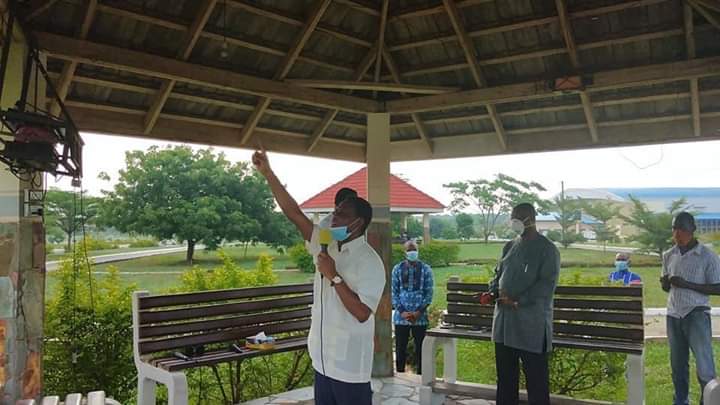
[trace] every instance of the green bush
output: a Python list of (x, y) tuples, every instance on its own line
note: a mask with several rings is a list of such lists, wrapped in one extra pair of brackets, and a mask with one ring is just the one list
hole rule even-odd
[(422, 261), (433, 267), (443, 267), (458, 261), (460, 248), (458, 244), (445, 243), (431, 242), (430, 244), (419, 246), (419, 256)]
[(401, 244), (393, 244), (392, 246), (391, 257), (391, 266), (393, 266), (399, 263), (404, 260), (405, 260), (405, 249), (403, 245)]
[[(109, 266), (109, 275), (97, 280), (90, 272), (90, 267), (84, 259), (84, 253), (78, 249), (74, 266), (72, 256), (65, 258), (53, 276), (59, 278), (52, 299), (46, 303), (44, 363), (44, 391), (63, 397), (68, 393), (85, 392), (102, 389), (110, 396), (123, 403), (133, 403), (135, 397), (136, 375), (132, 352), (132, 331), (131, 296), (132, 286), (122, 287), (116, 266)], [(92, 300), (88, 283), (92, 279)]]
[(258, 259), (254, 270), (245, 270), (241, 268), (220, 248), (217, 253), (222, 261), (222, 265), (209, 271), (196, 266), (182, 274), (181, 279), (181, 286), (176, 290), (179, 292), (185, 292), (226, 289), (250, 287), (268, 285), (277, 283), (278, 279), (272, 269), (272, 258), (267, 255), (260, 255)]
[(97, 239), (87, 236), (84, 239), (79, 241), (78, 244), (82, 248), (86, 249), (88, 251), (107, 250), (119, 248), (117, 247), (119, 246), (111, 242), (105, 240)]
[(158, 246), (158, 241), (154, 239), (134, 239), (136, 240), (132, 240), (129, 244), (129, 247), (134, 248), (139, 248), (154, 247)]
[(292, 262), (296, 265), (299, 270), (306, 273), (312, 273), (315, 271), (315, 267), (312, 255), (306, 250), (304, 243), (298, 243), (289, 249), (288, 253)]

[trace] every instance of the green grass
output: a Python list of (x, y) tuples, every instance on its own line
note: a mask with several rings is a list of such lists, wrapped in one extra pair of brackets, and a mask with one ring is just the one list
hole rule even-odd
[[(666, 343), (650, 342), (645, 345), (645, 404), (666, 404), (671, 402), (673, 394), (669, 357), (669, 348)], [(460, 340), (458, 346), (458, 374), (462, 381), (485, 384), (495, 384), (496, 377), (494, 349), (491, 342), (476, 342), (465, 340)], [(623, 402), (626, 397), (626, 388), (624, 384), (620, 387), (607, 384), (602, 384), (589, 391), (576, 394), (576, 398)], [(689, 376), (691, 383), (690, 391), (691, 403), (696, 403), (699, 397), (699, 386), (695, 377), (694, 359), (691, 355)], [(720, 342), (715, 342), (713, 346), (716, 362), (720, 355)], [(438, 367), (442, 369), (442, 357), (438, 354)]]

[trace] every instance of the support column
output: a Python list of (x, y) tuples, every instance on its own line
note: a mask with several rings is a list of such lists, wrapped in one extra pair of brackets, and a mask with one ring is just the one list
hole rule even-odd
[(391, 323), (391, 309), (390, 287), (392, 266), (390, 262), (391, 258), (391, 233), (389, 180), (390, 176), (390, 116), (386, 113), (375, 113), (367, 115), (367, 152), (366, 159), (368, 167), (368, 199), (373, 208), (373, 220), (368, 230), (368, 241), (379, 254), (385, 266), (386, 282), (382, 298), (375, 315), (375, 348), (373, 370), (373, 377), (385, 377), (393, 375), (393, 361), (392, 351), (393, 343)]
[(430, 229), (430, 218), (428, 213), (424, 213), (423, 216), (423, 244), (428, 244), (431, 242)]

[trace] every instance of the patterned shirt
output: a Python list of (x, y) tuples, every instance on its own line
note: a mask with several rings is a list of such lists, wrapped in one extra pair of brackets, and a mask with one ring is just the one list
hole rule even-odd
[[(699, 243), (683, 255), (678, 246), (674, 246), (663, 254), (662, 276), (679, 276), (687, 281), (699, 284), (720, 284), (720, 260), (715, 252)], [(668, 296), (667, 315), (677, 318), (684, 318), (694, 309), (698, 307), (710, 308), (709, 296), (693, 290), (672, 286)]]
[(609, 281), (612, 283), (618, 282), (622, 282), (625, 287), (632, 284), (642, 284), (641, 276), (628, 270), (616, 270), (609, 275)]
[[(405, 325), (424, 326), (428, 325), (428, 321), (426, 308), (432, 303), (434, 281), (431, 267), (421, 261), (411, 262), (405, 260), (395, 266), (392, 273), (392, 303), (395, 310), (393, 317), (393, 321), (395, 325)], [(414, 312), (421, 311), (421, 315), (413, 324), (400, 316), (401, 312)]]

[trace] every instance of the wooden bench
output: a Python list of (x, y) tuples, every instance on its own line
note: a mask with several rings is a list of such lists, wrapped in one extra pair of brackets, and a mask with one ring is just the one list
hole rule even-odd
[[(626, 353), (627, 357), (628, 396), (627, 404), (638, 405), (643, 404), (644, 392), (643, 360), (644, 340), (642, 286), (624, 287), (611, 287), (557, 286), (554, 300), (553, 347), (558, 348), (568, 348), (584, 350)], [(461, 283), (457, 277), (452, 277), (447, 285), (447, 298), (448, 306), (441, 325), (428, 330), (422, 347), (422, 385), (420, 395), (421, 405), (441, 404), (446, 394), (459, 393), (494, 400), (494, 390), (476, 389), (473, 395), (466, 384), (457, 384), (457, 339), (467, 339), (485, 341), (491, 340), (491, 333), (494, 305), (482, 305), (472, 296), (488, 290), (487, 284)], [(439, 348), (443, 348), (444, 371), (443, 380), (436, 380), (435, 354)], [(553, 403), (571, 403), (560, 398), (553, 398)]]
[[(313, 297), (311, 284), (287, 285), (152, 296), (145, 292), (134, 292), (133, 297), (133, 341), (135, 365), (138, 371), (138, 404), (143, 405), (155, 404), (157, 383), (168, 386), (169, 405), (186, 405), (188, 401), (187, 380), (183, 370), (205, 366), (214, 367), (219, 364), (283, 352), (306, 349)], [(245, 338), (255, 335), (260, 332), (279, 338), (273, 350), (248, 350), (239, 352), (233, 348), (233, 344), (243, 347)], [(201, 346), (204, 351), (186, 360), (174, 355), (175, 351), (182, 353), (184, 349)]]

